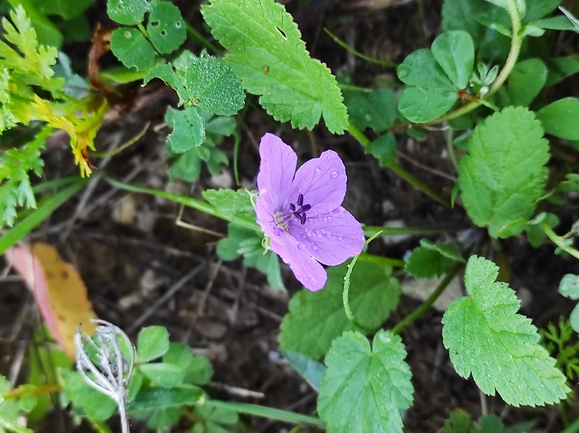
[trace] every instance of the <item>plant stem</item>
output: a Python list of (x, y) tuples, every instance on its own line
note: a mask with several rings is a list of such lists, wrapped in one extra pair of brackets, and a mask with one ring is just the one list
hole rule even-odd
[(566, 245), (566, 244), (562, 237), (558, 236), (546, 223), (541, 223), (541, 226), (545, 233), (554, 244), (559, 248), (575, 258), (579, 260), (579, 253), (576, 249), (571, 246)]
[(220, 49), (207, 40), (192, 26), (188, 23), (186, 23), (186, 29), (189, 37), (206, 49), (214, 54), (219, 54), (221, 53)]
[(237, 215), (224, 214), (207, 202), (190, 197), (177, 194), (169, 193), (159, 190), (142, 187), (135, 185), (121, 182), (105, 176), (104, 180), (116, 188), (128, 191), (153, 195), (187, 206), (240, 226), (260, 233), (262, 232), (255, 220)]
[(324, 31), (339, 45), (344, 48), (349, 52), (362, 59), (366, 61), (388, 67), (393, 68), (398, 68), (399, 64), (391, 61), (387, 61), (381, 60), (367, 56), (363, 54), (351, 47), (345, 42), (341, 40), (335, 35), (326, 28), (324, 28)]
[(304, 423), (312, 425), (322, 426), (326, 425), (319, 418), (295, 413), (293, 412), (257, 405), (245, 403), (229, 402), (214, 400), (208, 400), (204, 404), (216, 407), (265, 418), (294, 423)]
[(431, 125), (441, 123), (456, 118), (469, 112), (477, 108), (487, 100), (499, 89), (509, 76), (517, 61), (521, 48), (524, 37), (520, 33), (521, 27), (521, 23), (518, 11), (516, 5), (516, 0), (506, 0), (507, 10), (511, 20), (512, 32), (511, 44), (507, 59), (503, 67), (487, 93), (481, 98), (453, 111), (442, 117), (429, 122), (424, 123), (423, 125)]
[[(441, 196), (433, 189), (418, 179), (394, 162), (386, 166), (398, 175), (418, 189), (430, 197), (442, 204), (447, 208), (451, 207), (448, 201)], [(349, 122), (348, 130), (353, 137), (368, 150), (371, 143), (369, 139), (353, 124)]]
[(398, 323), (392, 330), (393, 334), (398, 334), (425, 313), (446, 289), (448, 285), (464, 265), (463, 263), (456, 263), (450, 270), (439, 284), (433, 293), (415, 310)]

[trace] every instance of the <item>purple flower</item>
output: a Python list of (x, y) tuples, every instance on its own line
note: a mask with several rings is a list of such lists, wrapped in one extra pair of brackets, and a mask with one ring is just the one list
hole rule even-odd
[(258, 222), (265, 234), (270, 240), (270, 248), (281, 257), (283, 261), (289, 265), (295, 276), (307, 289), (314, 291), (322, 289), (326, 283), (327, 275), (321, 264), (335, 266), (360, 253), (364, 245), (364, 235), (360, 223), (341, 205), (345, 197), (347, 178), (344, 164), (336, 152), (329, 150), (303, 164), (296, 172), (297, 156), (293, 149), (275, 135), (267, 133), (261, 139), (259, 150), (261, 161), (257, 181), (259, 192), (255, 208)]

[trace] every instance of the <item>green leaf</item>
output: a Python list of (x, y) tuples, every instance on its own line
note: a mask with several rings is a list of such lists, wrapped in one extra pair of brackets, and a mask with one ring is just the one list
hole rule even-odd
[(472, 0), (445, 0), (442, 9), (442, 26), (444, 31), (461, 30), (468, 32), (477, 44), (482, 38), (485, 31), (482, 25), (473, 18), (473, 13)]
[(30, 3), (41, 15), (58, 15), (68, 21), (78, 16), (89, 6), (95, 1), (93, 0), (53, 0), (49, 1), (37, 0), (31, 0)]
[(163, 355), (162, 360), (163, 362), (175, 365), (184, 370), (188, 369), (193, 361), (194, 356), (190, 348), (186, 345), (182, 343), (178, 343), (172, 342), (169, 347), (169, 350)]
[(134, 400), (129, 402), (129, 412), (156, 409), (186, 405), (193, 405), (199, 401), (203, 395), (203, 390), (197, 386), (185, 384), (174, 388), (152, 387), (148, 387), (140, 391)]
[(185, 381), (192, 384), (199, 385), (204, 385), (209, 382), (213, 374), (213, 370), (211, 362), (203, 356), (194, 356), (192, 361), (186, 372)]
[(527, 222), (525, 229), (529, 242), (534, 248), (538, 248), (543, 244), (547, 237), (546, 233), (541, 225), (542, 222), (545, 222), (550, 229), (555, 228), (559, 223), (559, 218), (555, 215), (551, 213), (547, 213), (543, 212), (536, 217), (531, 220)]
[(573, 25), (575, 28), (576, 32), (578, 32), (579, 34), (579, 20), (576, 18), (568, 11), (565, 8), (561, 7), (560, 8), (560, 9)]
[(436, 90), (440, 92), (455, 92), (456, 88), (437, 61), (430, 49), (423, 48), (415, 51), (405, 58), (403, 62), (397, 69), (398, 78), (407, 85), (415, 86), (431, 90)]
[(282, 354), (289, 362), (294, 369), (317, 391), (319, 391), (323, 374), (326, 368), (323, 364), (303, 354), (287, 350), (282, 350)]
[(255, 211), (250, 197), (256, 193), (242, 189), (238, 190), (226, 189), (209, 189), (202, 192), (203, 197), (218, 210), (223, 214), (227, 216), (231, 216), (240, 215), (255, 218)]
[(478, 387), (487, 395), (494, 395), (497, 391), (505, 402), (514, 406), (527, 405), (532, 406), (556, 403), (566, 398), (569, 389), (565, 384), (566, 378), (555, 366), (556, 362), (539, 343), (540, 338), (536, 328), (529, 319), (517, 313), (520, 303), (515, 294), (506, 283), (495, 282), (499, 268), (492, 262), (481, 257), (472, 256), (468, 262), (465, 274), (465, 284), (469, 296), (461, 297), (453, 302), (443, 316), (443, 344), (449, 351), (451, 361), (456, 371), (461, 377), (468, 378), (471, 374)]
[(367, 127), (371, 127), (374, 131), (379, 132), (385, 131), (392, 126), (397, 118), (396, 97), (393, 91), (389, 89), (382, 88), (371, 92), (349, 91), (344, 92), (344, 101), (347, 107), (349, 116), (349, 121), (362, 131)]
[(101, 393), (87, 384), (82, 376), (77, 372), (71, 372), (66, 377), (64, 385), (64, 390), (67, 397), (76, 405), (81, 406), (89, 417), (99, 420), (103, 420), (107, 419), (117, 410), (117, 406), (115, 402), (107, 396)]
[(142, 329), (138, 335), (137, 352), (137, 359), (141, 362), (147, 362), (154, 359), (159, 358), (165, 354), (170, 348), (169, 335), (167, 329), (161, 326), (150, 326)]
[(563, 296), (573, 300), (579, 300), (579, 276), (572, 274), (566, 274), (559, 283), (558, 292)]
[(379, 159), (381, 165), (386, 166), (390, 165), (394, 160), (396, 153), (396, 140), (392, 132), (388, 132), (375, 140), (371, 142), (367, 149), (372, 155)]
[(189, 67), (187, 72), (185, 84), (189, 93), (189, 97), (194, 103), (214, 114), (228, 116), (237, 113), (244, 105), (245, 96), (241, 82), (231, 69), (221, 60), (211, 56), (203, 56), (194, 61)]
[(570, 324), (572, 328), (575, 332), (579, 332), (579, 305), (576, 305), (570, 314), (569, 318)]
[(404, 89), (399, 100), (399, 110), (402, 115), (410, 121), (416, 123), (422, 123), (431, 121), (441, 116), (450, 110), (454, 105), (458, 99), (458, 94), (454, 91), (443, 91), (428, 89), (420, 87), (409, 87)]
[(175, 71), (171, 63), (158, 63), (151, 67), (147, 72), (143, 80), (145, 85), (154, 78), (159, 78), (174, 89), (178, 95), (180, 100), (178, 105), (182, 105), (190, 99), (188, 90), (185, 85), (184, 79)]
[(440, 34), (434, 41), (431, 48), (432, 54), (449, 79), (457, 89), (466, 89), (472, 74), (474, 62), (474, 43), (469, 33), (462, 31), (450, 31)]
[(218, 255), (224, 260), (234, 260), (242, 254), (244, 265), (255, 268), (267, 275), (268, 283), (273, 287), (279, 290), (285, 290), (282, 277), (278, 256), (271, 251), (265, 252), (262, 245), (263, 235), (253, 230), (247, 229), (234, 224), (229, 224), (228, 233), (228, 237), (219, 241), (217, 248)]
[(542, 0), (540, 1), (526, 1), (526, 12), (524, 18), (526, 22), (529, 22), (537, 20), (549, 14), (557, 8), (561, 4), (562, 0)]
[(579, 140), (579, 122), (576, 121), (579, 119), (579, 99), (571, 97), (567, 97), (554, 102), (544, 107), (536, 113), (536, 117), (541, 123), (546, 133), (568, 140)]
[(180, 407), (169, 407), (156, 410), (151, 416), (147, 416), (147, 425), (149, 429), (153, 429), (157, 431), (168, 428), (174, 424), (180, 419), (183, 414), (184, 408)]
[[(345, 331), (354, 329), (354, 325), (348, 320), (344, 310), (342, 299), (343, 282), (347, 269), (346, 264), (328, 269), (328, 281), (323, 291), (315, 292), (301, 290), (294, 295), (289, 305), (289, 311), (282, 322), (279, 342), (282, 349), (301, 353), (315, 359), (319, 358), (325, 354), (334, 339)], [(400, 294), (400, 282), (391, 276), (391, 269), (365, 261), (361, 258), (352, 272), (349, 299), (352, 311), (360, 325), (369, 330), (375, 330), (382, 324), (397, 305)]]
[(113, 54), (128, 68), (145, 69), (149, 67), (153, 64), (156, 54), (154, 49), (139, 30), (134, 28), (126, 28), (122, 27), (112, 32), (110, 43)]
[(545, 165), (549, 159), (548, 144), (542, 137), (544, 132), (532, 113), (525, 108), (519, 107), (509, 107), (490, 116), (475, 128), (469, 144), (469, 154), (460, 161), (458, 185), (462, 193), (462, 200), (467, 213), (476, 225), (488, 228), (490, 235), (495, 238), (499, 236), (499, 232), (503, 226), (520, 218), (528, 219), (533, 214), (537, 201), (543, 194), (543, 186), (548, 174)]
[(130, 25), (132, 26), (143, 22), (145, 13), (149, 10), (150, 4), (150, 0), (108, 0), (107, 5), (107, 12), (110, 19), (124, 25)]
[(139, 368), (141, 372), (153, 382), (162, 387), (171, 388), (176, 386), (183, 382), (185, 375), (185, 370), (179, 366), (171, 363), (160, 362), (158, 363), (141, 364)]
[(471, 417), (467, 412), (462, 409), (455, 409), (451, 414), (449, 418), (445, 421), (443, 433), (470, 433), (473, 427), (473, 423)]
[(147, 29), (151, 42), (156, 50), (162, 54), (169, 54), (181, 46), (187, 37), (186, 30), (186, 26), (178, 7), (167, 1), (156, 1), (152, 3), (150, 13), (148, 19)]
[(579, 72), (579, 58), (576, 54), (572, 56), (548, 59), (546, 62), (549, 70), (546, 85), (548, 87), (558, 83), (566, 78)]
[(539, 59), (533, 58), (517, 63), (508, 77), (508, 92), (511, 100), (511, 104), (517, 106), (529, 106), (538, 94), (545, 84), (548, 71), (546, 65)]
[(404, 360), (406, 352), (400, 337), (388, 331), (380, 330), (374, 337), (371, 348), (366, 337), (357, 332), (347, 332), (333, 342), (326, 358), (327, 369), (323, 375), (318, 402), (318, 409), (321, 419), (326, 422), (328, 431), (336, 433), (394, 433), (403, 431), (401, 412), (411, 406), (413, 389), (410, 368)]
[(171, 152), (176, 153), (183, 153), (195, 147), (199, 147), (205, 139), (205, 133), (204, 122), (195, 107), (188, 107), (183, 110), (178, 110), (168, 107), (165, 117), (165, 120), (170, 127), (173, 128), (173, 132), (167, 137), (167, 144)]
[(431, 278), (440, 276), (449, 270), (452, 265), (457, 262), (464, 262), (464, 260), (454, 245), (452, 244), (437, 245), (425, 239), (420, 240), (421, 247), (414, 249), (406, 261), (405, 268), (410, 274), (417, 278)]
[(242, 81), (247, 92), (260, 96), (260, 104), (277, 120), (282, 122), (291, 121), (293, 127), (312, 129), (319, 121), (322, 115), (329, 130), (333, 133), (341, 133), (347, 128), (348, 122), (347, 112), (334, 76), (324, 64), (310, 57), (299, 31), (290, 14), (285, 11), (284, 7), (273, 0), (245, 0), (241, 2), (226, 0), (211, 0), (209, 5), (202, 9), (203, 14), (214, 35), (224, 47), (232, 53), (224, 59)]

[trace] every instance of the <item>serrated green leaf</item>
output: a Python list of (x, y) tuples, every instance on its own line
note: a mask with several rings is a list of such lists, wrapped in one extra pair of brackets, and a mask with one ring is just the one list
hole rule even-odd
[(544, 107), (536, 113), (536, 117), (541, 123), (546, 133), (568, 140), (579, 140), (579, 122), (576, 121), (579, 119), (579, 99), (571, 97), (567, 97), (556, 101)]
[(181, 46), (187, 37), (186, 30), (186, 26), (178, 7), (167, 1), (156, 1), (152, 3), (147, 25), (147, 29), (151, 42), (157, 51), (162, 54), (169, 54)]
[(543, 186), (548, 174), (545, 165), (549, 158), (548, 142), (542, 138), (543, 132), (539, 123), (531, 112), (521, 107), (509, 107), (490, 116), (475, 128), (469, 144), (469, 154), (460, 161), (458, 184), (461, 191), (463, 204), (470, 218), (480, 227), (487, 227), (491, 236), (498, 237), (500, 228), (520, 218), (527, 219), (533, 214), (537, 200), (543, 195)]
[(319, 391), (323, 374), (326, 369), (325, 365), (303, 354), (287, 350), (282, 350), (282, 354), (289, 362), (294, 369), (317, 391)]
[(449, 31), (441, 34), (434, 41), (431, 48), (432, 54), (446, 75), (457, 89), (465, 89), (467, 86), (472, 73), (474, 62), (474, 43), (469, 33), (462, 31)]
[(185, 83), (189, 93), (189, 97), (194, 104), (214, 114), (228, 116), (237, 113), (244, 105), (245, 96), (241, 82), (231, 69), (221, 60), (211, 56), (203, 56), (194, 61), (188, 68)]
[(224, 59), (242, 81), (247, 92), (260, 96), (260, 104), (278, 121), (291, 121), (293, 127), (312, 129), (319, 121), (322, 115), (329, 130), (333, 133), (341, 133), (347, 128), (348, 122), (347, 112), (334, 76), (324, 64), (310, 57), (299, 31), (290, 14), (285, 11), (284, 7), (273, 0), (246, 0), (242, 2), (226, 0), (211, 0), (209, 5), (202, 9), (203, 14), (214, 35), (224, 47), (232, 53)]
[(149, 10), (150, 4), (150, 0), (108, 0), (107, 5), (107, 12), (110, 19), (124, 25), (136, 25), (143, 22), (145, 13)]
[(464, 260), (454, 245), (452, 244), (437, 245), (425, 239), (420, 239), (421, 246), (413, 250), (406, 262), (405, 269), (412, 275), (417, 278), (431, 278), (440, 276), (449, 270), (452, 265), (457, 262), (464, 262)]
[(517, 106), (528, 106), (539, 93), (546, 81), (547, 77), (547, 66), (539, 59), (533, 58), (522, 61), (516, 64), (508, 78), (508, 92), (511, 100), (511, 104)]
[(471, 374), (478, 387), (487, 395), (494, 395), (497, 391), (506, 403), (514, 406), (527, 405), (532, 406), (556, 403), (565, 398), (569, 390), (565, 383), (567, 378), (555, 366), (556, 362), (539, 343), (539, 334), (529, 319), (517, 313), (520, 303), (506, 283), (495, 282), (499, 268), (492, 262), (481, 257), (472, 256), (468, 262), (465, 274), (465, 284), (469, 296), (461, 297), (453, 302), (443, 316), (443, 344), (449, 351), (451, 361), (456, 371), (461, 377), (468, 378)]
[(167, 137), (167, 144), (170, 150), (174, 153), (183, 153), (195, 147), (199, 147), (205, 139), (205, 132), (204, 123), (195, 107), (188, 107), (183, 110), (178, 110), (168, 107), (165, 117), (165, 120), (169, 126), (173, 128), (173, 132)]
[(397, 118), (396, 98), (392, 89), (376, 89), (371, 92), (349, 91), (344, 92), (344, 101), (347, 107), (349, 116), (349, 121), (362, 131), (367, 127), (371, 127), (374, 131), (379, 132), (385, 131), (392, 126)]
[(137, 347), (137, 359), (141, 362), (147, 362), (154, 359), (159, 358), (165, 354), (169, 349), (170, 344), (169, 339), (169, 335), (167, 329), (161, 326), (150, 326), (142, 329), (139, 333)]
[[(318, 292), (303, 290), (296, 293), (290, 302), (289, 311), (282, 322), (279, 342), (282, 349), (294, 351), (316, 359), (324, 355), (329, 348), (333, 339), (340, 335), (345, 331), (354, 329), (354, 325), (348, 320), (344, 310), (342, 299), (343, 282), (347, 269), (346, 264), (328, 269), (328, 281), (324, 289)], [(380, 326), (397, 305), (400, 294), (400, 282), (391, 276), (391, 269), (365, 261), (360, 259), (352, 272), (349, 296), (350, 305), (356, 319), (365, 329), (374, 330)]]
[(323, 375), (318, 402), (318, 409), (321, 419), (326, 422), (328, 431), (336, 433), (393, 433), (402, 432), (402, 419), (400, 411), (408, 408), (412, 402), (413, 389), (410, 368), (404, 360), (406, 351), (400, 337), (388, 331), (380, 330), (374, 337), (371, 348), (366, 337), (357, 332), (345, 332), (342, 336), (335, 339), (325, 361), (328, 367)]
[(171, 363), (161, 362), (157, 362), (140, 365), (139, 369), (142, 373), (142, 374), (161, 387), (170, 388), (174, 387), (182, 383), (186, 373), (184, 369), (177, 365)]
[(202, 192), (202, 194), (205, 199), (223, 214), (227, 216), (241, 215), (255, 218), (255, 211), (251, 199), (251, 195), (256, 193), (241, 189), (240, 190), (224, 189), (209, 189)]
[(134, 28), (126, 28), (122, 27), (112, 32), (110, 43), (111, 50), (116, 57), (128, 68), (145, 69), (149, 67), (153, 64), (156, 54), (154, 49), (139, 30)]
[(458, 99), (458, 94), (454, 91), (443, 91), (428, 89), (420, 87), (409, 87), (404, 89), (400, 97), (398, 107), (401, 114), (411, 122), (420, 123), (428, 122), (441, 116), (451, 109)]

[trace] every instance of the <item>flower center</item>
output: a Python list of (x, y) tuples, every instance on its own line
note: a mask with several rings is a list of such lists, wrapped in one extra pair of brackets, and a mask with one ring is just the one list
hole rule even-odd
[(306, 223), (306, 211), (308, 211), (312, 208), (310, 204), (304, 204), (304, 199), (303, 194), (299, 194), (297, 201), (297, 207), (294, 203), (290, 204), (290, 208), (294, 216), (299, 219), (302, 225)]
[(275, 221), (278, 227), (289, 232), (287, 223), (291, 218), (293, 216), (299, 220), (302, 225), (306, 223), (306, 212), (310, 210), (312, 206), (309, 204), (304, 204), (304, 199), (303, 194), (299, 194), (296, 203), (290, 203), (289, 207), (291, 212), (284, 214), (281, 210), (274, 215)]

